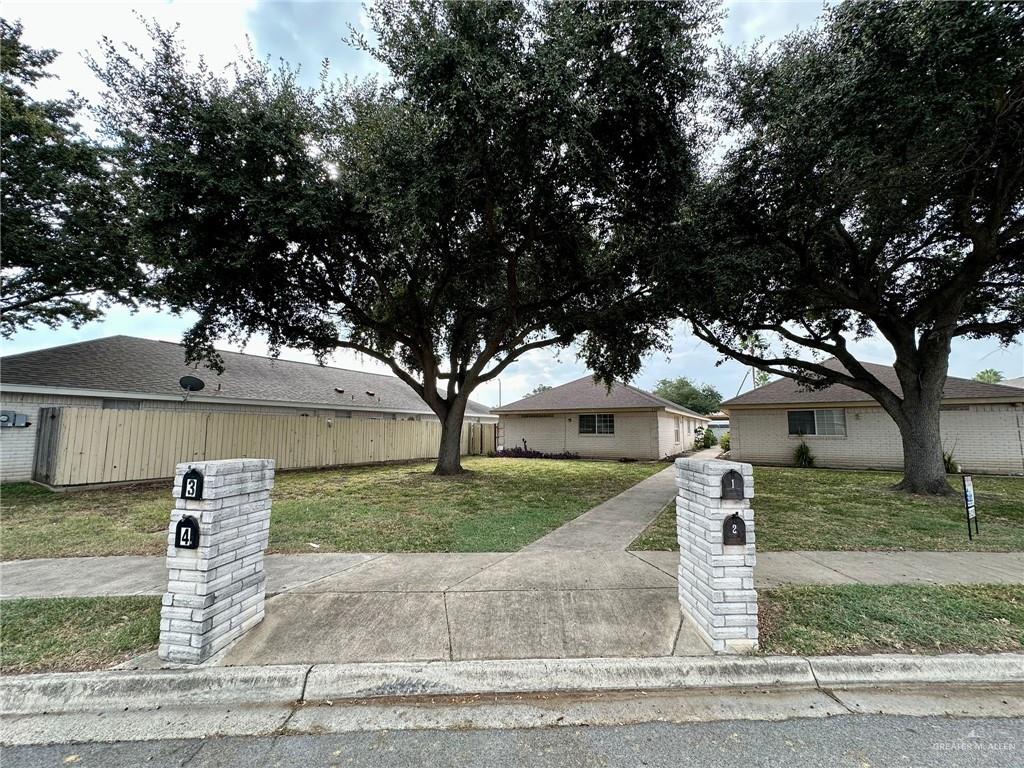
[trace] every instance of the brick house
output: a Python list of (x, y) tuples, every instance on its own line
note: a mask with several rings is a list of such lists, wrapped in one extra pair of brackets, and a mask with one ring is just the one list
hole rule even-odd
[[(127, 336), (113, 336), (0, 358), (0, 407), (29, 426), (4, 426), (0, 432), (0, 482), (24, 481), (33, 478), (39, 408), (63, 406), (118, 410), (158, 410), (224, 412), (303, 416), (313, 419), (350, 419), (436, 421), (436, 416), (411, 388), (394, 376), (222, 351), (225, 370), (220, 376), (211, 370), (186, 366), (184, 348), (179, 344)], [(497, 420), (484, 405), (470, 401), (466, 414), (466, 423), (493, 423)], [(185, 395), (178, 381), (185, 375), (197, 376), (206, 383), (202, 390)]]
[(523, 446), (546, 453), (573, 453), (592, 458), (658, 459), (692, 449), (697, 428), (706, 426), (710, 421), (708, 417), (635, 387), (616, 381), (609, 390), (590, 375), (492, 410), (499, 418), (499, 443), (507, 448)]
[[(816, 467), (899, 470), (903, 467), (902, 441), (897, 425), (868, 394), (838, 384), (819, 390), (806, 390), (793, 380), (782, 378), (722, 403), (730, 419), (731, 459), (756, 464), (792, 465), (794, 450), (802, 439), (815, 456)], [(1024, 474), (1024, 389), (953, 377), (946, 377), (940, 422), (943, 446), (968, 473)], [(885, 365), (864, 364), (869, 371), (898, 395), (901, 390), (894, 368)], [(832, 359), (825, 364), (838, 366), (838, 362)]]

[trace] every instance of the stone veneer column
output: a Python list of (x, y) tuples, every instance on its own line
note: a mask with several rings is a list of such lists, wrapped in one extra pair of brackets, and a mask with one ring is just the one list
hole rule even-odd
[[(171, 514), (167, 551), (168, 587), (162, 602), (158, 657), (171, 662), (200, 663), (222, 650), (263, 619), (265, 594), (264, 552), (268, 544), (271, 507), (270, 494), (274, 481), (274, 461), (269, 459), (237, 459), (177, 464), (174, 485), (175, 510)], [(199, 519), (199, 547), (195, 549), (175, 548), (174, 539), (176, 524), (186, 513)], [(199, 500), (180, 499), (183, 474), (193, 468), (203, 473), (203, 498)]]
[[(753, 510), (750, 505), (754, 494), (752, 465), (725, 461), (680, 458), (676, 460), (677, 486), (677, 535), (680, 552), (678, 579), (679, 600), (683, 611), (690, 616), (703, 638), (715, 652), (735, 653), (758, 649), (758, 619), (757, 594), (754, 588), (753, 573), (756, 559)], [(723, 541), (723, 521), (734, 513), (738, 513), (746, 525), (746, 544), (724, 546)], [(722, 477), (732, 469), (743, 477), (744, 498), (740, 500), (722, 499)]]

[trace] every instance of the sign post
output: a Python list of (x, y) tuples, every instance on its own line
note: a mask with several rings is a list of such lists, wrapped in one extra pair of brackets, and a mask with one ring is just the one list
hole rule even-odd
[[(973, 479), (971, 475), (963, 475), (962, 479), (963, 481), (965, 506), (967, 519), (967, 528), (970, 540), (973, 540), (973, 536), (978, 533), (978, 523), (976, 510), (975, 495), (973, 485)], [(972, 533), (972, 520), (974, 525)]]

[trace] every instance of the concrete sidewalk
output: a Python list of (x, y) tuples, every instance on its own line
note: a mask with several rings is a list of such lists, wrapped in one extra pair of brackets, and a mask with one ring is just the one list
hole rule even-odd
[[(644, 578), (636, 579), (634, 570), (615, 566), (637, 560), (675, 581), (679, 553), (652, 551), (616, 552), (559, 551), (541, 552), (525, 550), (517, 553), (450, 554), (444, 553), (363, 553), (267, 555), (268, 593), (287, 592), (319, 582), (346, 584), (346, 591), (440, 591), (459, 574), (471, 585), (513, 583), (512, 589), (562, 589), (569, 583), (582, 583), (586, 589), (645, 586)], [(1024, 553), (799, 551), (795, 552), (758, 552), (755, 583), (761, 589), (790, 584), (1024, 584)], [(1, 599), (118, 595), (162, 595), (166, 587), (165, 560), (158, 556), (131, 557), (61, 558), (0, 562), (0, 595)], [(423, 563), (434, 569), (435, 587), (423, 589)], [(605, 574), (594, 573), (590, 563), (608, 562)], [(372, 561), (373, 566), (348, 572)], [(465, 583), (454, 587), (465, 592)]]
[[(680, 617), (675, 576), (679, 554), (671, 552), (560, 551), (541, 552), (446, 554), (320, 554), (267, 556), (268, 590), (278, 594), (267, 601), (266, 619), (238, 642), (219, 662), (227, 665), (546, 658), (625, 658), (703, 655), (709, 652), (691, 624)], [(1024, 553), (934, 553), (785, 552), (759, 554), (755, 578), (759, 588), (787, 584), (982, 583), (1024, 583)], [(115, 594), (163, 594), (164, 558), (113, 557), (9, 562), (0, 565), (4, 597)]]

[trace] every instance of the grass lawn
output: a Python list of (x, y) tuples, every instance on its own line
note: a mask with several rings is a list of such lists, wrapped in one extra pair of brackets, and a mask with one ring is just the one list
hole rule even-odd
[(996, 585), (974, 586), (942, 586), (898, 585), (888, 586), (838, 585), (793, 587), (759, 590), (760, 644), (764, 653), (818, 655), (887, 652), (907, 653), (998, 652), (1024, 650), (1024, 587)]
[[(281, 473), (274, 489), (269, 552), (333, 552), (356, 551), (397, 552), (513, 551), (665, 467), (663, 463), (632, 463), (474, 458), (462, 461), (469, 474), (453, 478), (432, 476), (433, 462)], [(161, 554), (166, 546), (166, 531), (173, 503), (169, 483), (107, 490), (56, 493), (28, 484), (11, 484), (0, 489), (3, 525), (0, 553), (6, 559), (100, 555)]]
[[(759, 551), (822, 550), (1024, 551), (1024, 479), (974, 475), (980, 534), (973, 542), (968, 540), (962, 497), (956, 496), (936, 499), (899, 493), (890, 489), (902, 476), (897, 473), (754, 467), (755, 496), (753, 500), (756, 525), (757, 547)], [(677, 550), (674, 505), (669, 505), (646, 531), (631, 544), (631, 550)], [(950, 478), (954, 487), (960, 487), (959, 475)]]
[(47, 671), (75, 671), (106, 668), (157, 647), (159, 633), (160, 597), (126, 597), (24, 599), (5, 601), (0, 605), (0, 671), (7, 674)]

